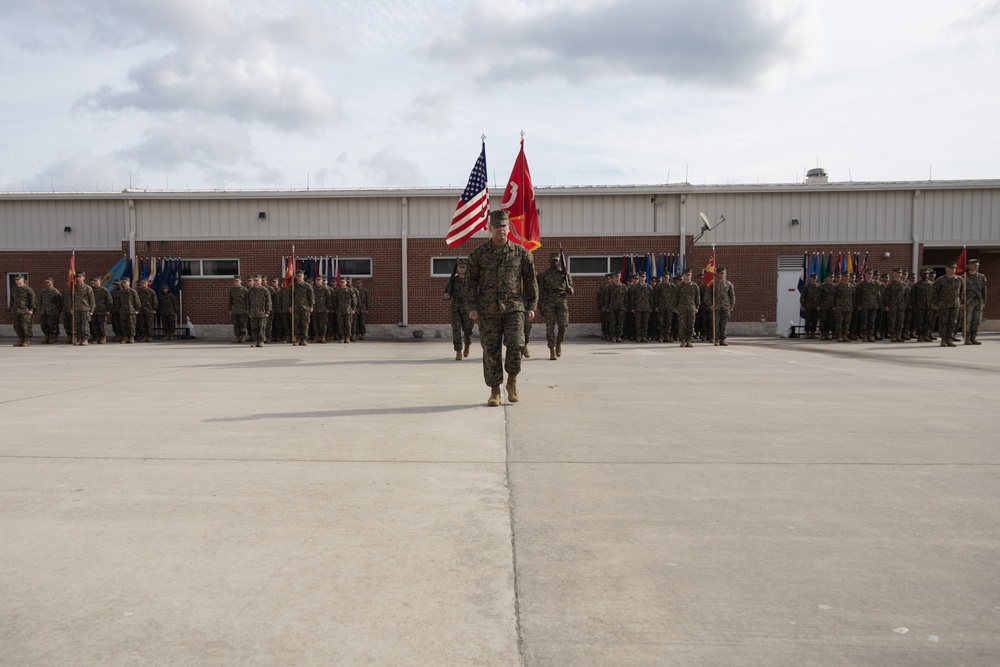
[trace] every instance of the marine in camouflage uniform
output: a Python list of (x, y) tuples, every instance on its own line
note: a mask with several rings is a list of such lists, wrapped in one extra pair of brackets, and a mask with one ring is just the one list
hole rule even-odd
[(176, 308), (176, 300), (170, 289), (169, 285), (162, 285), (159, 301), (159, 313), (164, 340), (175, 340)]
[(848, 273), (842, 273), (834, 291), (834, 303), (835, 327), (838, 342), (849, 342), (849, 334), (850, 322), (854, 308), (854, 293), (855, 289), (850, 283)]
[(234, 344), (243, 343), (247, 333), (247, 289), (241, 285), (241, 276), (234, 276), (233, 281), (233, 285), (228, 293), (227, 306), (230, 313), (234, 332)]
[(358, 298), (356, 290), (347, 285), (347, 279), (341, 278), (339, 286), (333, 292), (333, 309), (337, 317), (338, 337), (341, 343), (348, 344), (352, 341), (353, 331), (353, 325)]
[(646, 281), (646, 272), (640, 272), (635, 283), (629, 290), (629, 310), (634, 314), (635, 329), (634, 336), (639, 343), (648, 341), (649, 318), (652, 311), (652, 288)]
[(903, 342), (902, 335), (907, 296), (905, 284), (901, 280), (902, 269), (892, 269), (889, 283), (886, 288), (884, 308), (887, 315), (887, 337), (892, 342)]
[(310, 320), (315, 306), (315, 294), (311, 285), (305, 281), (305, 272), (300, 270), (296, 274), (296, 279), (292, 289), (292, 303), (290, 307), (294, 329), (292, 341), (293, 345), (308, 346), (308, 336)]
[(63, 295), (61, 316), (64, 332), (66, 336), (65, 344), (73, 344), (75, 341), (73, 320), (72, 301), (72, 289), (70, 289)]
[(155, 330), (155, 317), (158, 306), (158, 298), (154, 290), (149, 287), (149, 281), (140, 279), (137, 291), (139, 297), (140, 303), (139, 313), (137, 317), (137, 324), (140, 342), (148, 342), (152, 341)]
[[(503, 370), (507, 372), (506, 388), (509, 402), (518, 402), (519, 396), (516, 380), (521, 368), (521, 350), (523, 346), (524, 319), (534, 319), (538, 290), (532, 255), (528, 250), (508, 240), (509, 218), (507, 211), (491, 212), (489, 227), (490, 239), (471, 253), (469, 259), (470, 318), (478, 323), (483, 351), (484, 381), (492, 390), (487, 405), (500, 406), (500, 385), (504, 380)], [(506, 358), (502, 359), (503, 346), (507, 347)]]
[(704, 284), (704, 271), (701, 271), (697, 283), (699, 288), (700, 304), (699, 309), (695, 317), (694, 330), (694, 337), (702, 341), (713, 341), (712, 326), (711, 303), (711, 286)]
[(561, 356), (562, 347), (569, 321), (568, 304), (567, 297), (574, 292), (566, 272), (562, 266), (559, 253), (550, 253), (549, 266), (537, 279), (539, 294), (539, 307), (545, 319), (547, 344), (550, 351), (550, 360), (555, 360)]
[(621, 283), (619, 275), (613, 274), (611, 283), (607, 293), (607, 298), (606, 307), (609, 313), (609, 328), (612, 342), (622, 342), (622, 338), (624, 330), (624, 318), (628, 287)]
[(956, 263), (951, 262), (946, 265), (946, 273), (938, 278), (934, 283), (932, 290), (932, 304), (939, 317), (939, 328), (941, 336), (940, 346), (955, 347), (954, 336), (958, 315), (961, 305), (961, 294), (963, 283), (962, 279), (955, 275)]
[(357, 339), (364, 340), (367, 330), (366, 321), (368, 312), (372, 306), (371, 296), (360, 280), (356, 280), (354, 285), (358, 295), (358, 304), (354, 322), (354, 333)]
[(130, 280), (127, 278), (122, 278), (121, 283), (121, 309), (120, 316), (121, 336), (118, 342), (124, 344), (126, 343), (131, 344), (135, 342), (136, 328), (136, 321), (137, 315), (141, 306), (141, 302), (137, 291), (130, 287)]
[(96, 304), (93, 289), (85, 283), (85, 273), (81, 272), (76, 274), (76, 284), (72, 291), (72, 310), (74, 319), (75, 335), (74, 344), (84, 346), (89, 345), (90, 323)]
[(820, 287), (819, 298), (819, 310), (820, 308), (819, 321), (820, 330), (822, 340), (829, 340), (835, 331), (835, 324), (834, 309), (836, 285), (834, 281), (835, 277), (833, 273), (828, 273)]
[(710, 308), (715, 312), (715, 340), (721, 346), (727, 346), (727, 329), (732, 310), (735, 306), (735, 290), (733, 284), (726, 279), (727, 271), (725, 267), (719, 267), (713, 285), (709, 287)]
[(44, 286), (39, 295), (40, 304), (39, 308), (42, 331), (45, 337), (44, 344), (57, 343), (59, 332), (59, 318), (63, 303), (63, 297), (59, 290), (54, 287), (54, 280), (50, 277), (44, 281)]
[(291, 342), (293, 332), (291, 326), (291, 287), (286, 287), (282, 284), (278, 289), (277, 297), (275, 303), (275, 321), (274, 340), (281, 342)]
[(677, 287), (674, 311), (678, 317), (678, 337), (681, 347), (693, 347), (694, 325), (696, 316), (701, 304), (701, 290), (698, 284), (691, 281), (692, 273), (690, 269), (685, 269), (682, 275), (682, 281)]
[[(266, 342), (273, 342), (276, 338), (280, 339), (280, 318), (276, 312), (278, 308), (279, 278), (273, 278), (269, 283), (265, 285), (269, 292), (271, 297), (273, 307), (267, 318), (266, 327)], [(276, 329), (276, 323), (279, 323), (277, 331)]]
[(874, 342), (875, 338), (875, 325), (880, 301), (881, 291), (878, 284), (873, 279), (874, 270), (870, 268), (866, 268), (862, 281), (856, 287), (856, 298), (860, 319), (858, 331), (863, 341)]
[(15, 285), (9, 293), (9, 308), (12, 317), (14, 329), (19, 341), (12, 346), (18, 347), (29, 347), (33, 332), (32, 318), (34, 311), (38, 309), (38, 302), (34, 291), (26, 285), (23, 275), (16, 275), (15, 280)]
[(113, 305), (113, 299), (110, 292), (102, 286), (100, 278), (94, 277), (91, 281), (91, 286), (94, 292), (95, 304), (95, 309), (92, 315), (90, 324), (91, 328), (91, 333), (90, 340), (98, 344), (102, 344), (106, 343), (106, 334), (105, 325)]
[(914, 324), (915, 332), (919, 341), (926, 342), (931, 342), (931, 331), (933, 324), (932, 293), (933, 287), (933, 270), (924, 270), (921, 280), (913, 286)]
[(332, 298), (331, 289), (325, 283), (325, 279), (321, 276), (317, 276), (314, 280), (314, 286), (315, 306), (311, 320), (312, 328), (312, 342), (324, 344), (327, 343), (327, 325), (332, 303)]
[(115, 336), (115, 340), (120, 342), (122, 338), (121, 319), (122, 301), (121, 296), (121, 280), (119, 279), (113, 281), (113, 288), (111, 291), (112, 303), (110, 315), (112, 329)]
[(668, 278), (660, 283), (654, 291), (654, 306), (658, 316), (659, 324), (659, 342), (674, 342), (672, 322), (676, 304), (677, 286)]
[(968, 264), (968, 271), (965, 276), (966, 284), (965, 293), (966, 307), (967, 333), (964, 344), (969, 345), (981, 345), (977, 337), (983, 314), (983, 308), (987, 298), (987, 280), (985, 275), (979, 272), (979, 259), (969, 259)]
[(613, 278), (611, 272), (605, 275), (605, 281), (598, 289), (596, 293), (596, 305), (601, 322), (601, 340), (608, 340), (612, 338), (610, 326), (610, 320), (609, 311), (607, 307), (608, 295)]
[(469, 296), (469, 280), (467, 275), (468, 261), (463, 259), (457, 262), (455, 275), (448, 288), (443, 295), (443, 299), (450, 302), (451, 325), (453, 337), (453, 345), (456, 360), (461, 360), (469, 355), (474, 324), (469, 315), (472, 305), (468, 302)]
[(266, 326), (267, 318), (273, 307), (270, 291), (262, 283), (262, 277), (258, 275), (253, 278), (252, 285), (248, 292), (247, 302), (248, 306), (248, 314), (250, 321), (250, 330), (252, 346), (262, 347), (266, 338)]
[(818, 274), (812, 272), (809, 277), (809, 282), (805, 283), (800, 294), (800, 309), (804, 314), (806, 339), (812, 339), (816, 338), (817, 324), (819, 320), (820, 308), (819, 304), (820, 292), (820, 286), (818, 282)]

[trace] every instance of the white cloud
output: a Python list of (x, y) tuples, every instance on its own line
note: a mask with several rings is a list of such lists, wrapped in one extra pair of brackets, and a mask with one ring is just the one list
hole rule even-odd
[(467, 5), (459, 25), (450, 25), (434, 38), (430, 57), (468, 69), (479, 81), (559, 78), (575, 82), (598, 80), (630, 75), (676, 82), (753, 88), (806, 57), (817, 28), (815, 1), (763, 0), (703, 0), (697, 3), (653, 2), (646, 0), (600, 0), (587, 3), (565, 1), (536, 4), (502, 2), (498, 0), (475, 0)]
[(142, 169), (166, 171), (191, 165), (206, 167), (210, 165), (235, 165), (250, 159), (254, 153), (251, 137), (245, 128), (235, 123), (229, 122), (203, 123), (186, 118), (174, 124), (151, 127), (145, 130), (143, 140), (138, 144), (118, 151), (120, 158), (136, 163)]
[(370, 158), (360, 160), (359, 165), (381, 186), (394, 186), (399, 187), (420, 186), (426, 183), (417, 162), (395, 155), (390, 149), (383, 149)]
[(288, 131), (319, 127), (337, 120), (341, 113), (340, 105), (329, 95), (316, 77), (301, 69), (287, 66), (273, 55), (252, 59), (238, 58), (212, 52), (184, 53), (178, 51), (162, 58), (144, 63), (130, 72), (131, 88), (123, 90), (105, 86), (81, 99), (78, 107), (101, 111), (119, 111), (129, 108), (150, 112), (194, 111), (217, 114), (242, 121), (257, 121)]

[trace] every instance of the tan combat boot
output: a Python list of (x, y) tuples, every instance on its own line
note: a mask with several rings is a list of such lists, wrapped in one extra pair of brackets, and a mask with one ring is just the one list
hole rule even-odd
[(564, 342), (560, 339), (557, 339), (556, 345), (555, 348), (556, 355), (557, 357), (561, 357), (562, 351), (562, 342)]
[(519, 395), (516, 382), (518, 376), (509, 374), (506, 385), (506, 389), (509, 402), (514, 403), (519, 401)]
[(530, 355), (529, 350), (527, 345), (526, 345), (521, 348), (522, 356), (525, 358), (530, 358)]
[(23, 337), (18, 337), (18, 341), (11, 346), (18, 347), (22, 347), (24, 342), (24, 341)]
[(470, 351), (471, 343), (471, 337), (465, 337), (464, 343), (464, 347), (462, 353), (463, 357), (468, 357)]
[(491, 395), (487, 403), (488, 406), (493, 406), (493, 407), (501, 405), (501, 394), (499, 385), (491, 386)]
[(548, 349), (550, 349), (550, 360), (557, 360), (557, 358), (556, 349), (553, 347)]
[(971, 336), (970, 339), (972, 345), (979, 345), (983, 344), (981, 342), (977, 340), (977, 336)]
[(87, 346), (89, 345), (89, 341), (87, 338), (83, 338), (81, 343), (79, 344), (82, 346)]
[(463, 358), (461, 350), (459, 350), (455, 352), (455, 360), (460, 361), (462, 361)]

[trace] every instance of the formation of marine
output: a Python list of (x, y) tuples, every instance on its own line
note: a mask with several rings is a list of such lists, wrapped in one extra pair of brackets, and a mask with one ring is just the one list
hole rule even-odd
[(816, 273), (811, 274), (800, 295), (800, 305), (805, 321), (805, 338), (842, 342), (861, 341), (869, 342), (884, 341), (899, 343), (909, 341), (932, 342), (939, 341), (941, 347), (954, 347), (961, 333), (965, 332), (964, 345), (979, 345), (978, 333), (987, 296), (987, 279), (979, 270), (979, 260), (971, 259), (964, 279), (956, 274), (957, 263), (947, 263), (944, 275), (937, 277), (933, 269), (926, 269), (911, 275), (904, 268), (896, 268), (883, 274), (868, 267), (860, 277), (847, 272), (827, 275), (821, 284)]

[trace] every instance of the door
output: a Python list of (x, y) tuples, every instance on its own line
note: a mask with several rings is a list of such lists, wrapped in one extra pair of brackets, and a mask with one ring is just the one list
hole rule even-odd
[(779, 336), (787, 337), (790, 333), (790, 326), (801, 324), (798, 285), (802, 272), (803, 255), (781, 255), (778, 260), (776, 332)]

